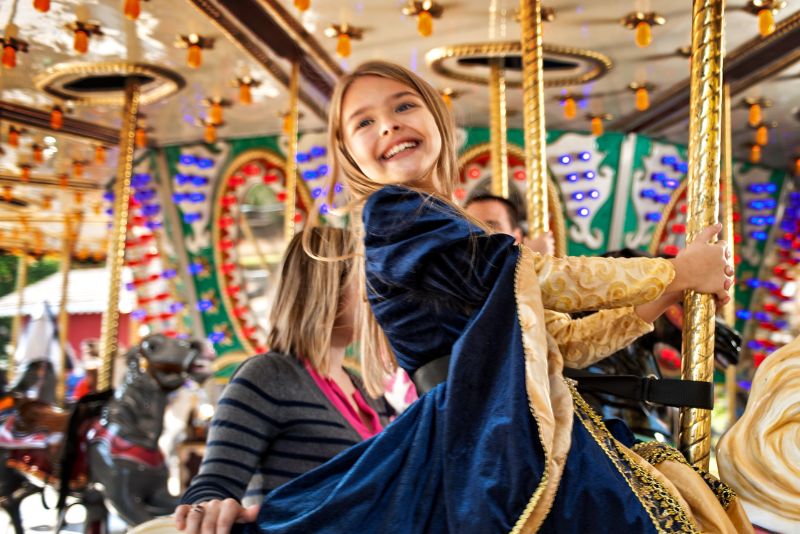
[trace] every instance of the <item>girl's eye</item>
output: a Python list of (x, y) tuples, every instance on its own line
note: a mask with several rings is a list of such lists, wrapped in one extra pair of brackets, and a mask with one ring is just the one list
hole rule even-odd
[(368, 125), (371, 123), (371, 119), (364, 119), (358, 124), (356, 129), (359, 129)]
[(403, 103), (398, 106), (397, 111), (400, 112), (404, 111), (411, 108), (416, 107), (414, 104), (410, 103)]

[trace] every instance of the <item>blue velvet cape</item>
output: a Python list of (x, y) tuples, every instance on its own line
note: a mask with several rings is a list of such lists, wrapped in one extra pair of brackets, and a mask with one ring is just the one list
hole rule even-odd
[[(378, 435), (359, 444), (320, 467), (271, 492), (264, 501), (256, 523), (238, 528), (252, 534), (317, 533), (479, 534), (512, 532), (543, 476), (545, 457), (526, 391), (523, 346), (515, 299), (515, 271), (519, 250), (508, 235), (487, 235), (465, 221), (444, 203), (398, 186), (387, 186), (372, 195), (364, 209), (367, 278), (370, 304), (402, 367), (411, 373), (427, 362), (444, 355), (452, 354), (448, 380), (423, 396)], [(631, 468), (603, 448), (614, 449), (610, 433), (593, 437), (576, 409), (571, 448), (554, 504), (538, 532), (559, 533), (657, 533), (652, 516), (631, 488)], [(606, 425), (626, 447), (634, 444), (633, 435), (623, 423)]]

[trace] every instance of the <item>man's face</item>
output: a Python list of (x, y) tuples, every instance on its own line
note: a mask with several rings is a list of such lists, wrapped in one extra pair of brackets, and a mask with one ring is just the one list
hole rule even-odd
[(500, 202), (493, 200), (486, 200), (472, 203), (465, 209), (468, 213), (486, 224), (498, 232), (507, 234), (513, 236), (519, 242), (523, 236), (520, 228), (513, 228), (505, 206)]

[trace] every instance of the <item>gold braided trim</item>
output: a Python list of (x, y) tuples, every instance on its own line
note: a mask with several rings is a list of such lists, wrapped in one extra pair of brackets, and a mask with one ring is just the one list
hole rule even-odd
[(575, 412), (580, 420), (622, 475), (649, 515), (657, 531), (661, 534), (679, 532), (699, 534), (694, 524), (681, 505), (666, 486), (655, 478), (650, 472), (633, 459), (609, 432), (602, 420), (582, 398), (569, 380), (565, 380), (572, 393), (575, 404)]
[(684, 456), (675, 448), (664, 443), (656, 442), (648, 442), (635, 445), (632, 450), (638, 454), (652, 465), (656, 466), (666, 460), (672, 460), (686, 465), (693, 468), (704, 480), (704, 481), (714, 493), (721, 505), (726, 511), (737, 495), (731, 487), (717, 479), (714, 475), (688, 463)]
[[(529, 398), (529, 409), (536, 422), (539, 435), (539, 440), (542, 446), (544, 453), (544, 471), (540, 482), (521, 515), (512, 530), (510, 534), (519, 534), (522, 530), (544, 491), (550, 476), (549, 469), (549, 454), (544, 442), (542, 434), (540, 421)], [(517, 262), (515, 268), (515, 298), (517, 310), (519, 310), (520, 305), (519, 296), (519, 278), (520, 264), (522, 260), (522, 245), (518, 245), (519, 250)], [(523, 343), (526, 359), (531, 356), (527, 348)], [(517, 312), (520, 328), (524, 327)]]

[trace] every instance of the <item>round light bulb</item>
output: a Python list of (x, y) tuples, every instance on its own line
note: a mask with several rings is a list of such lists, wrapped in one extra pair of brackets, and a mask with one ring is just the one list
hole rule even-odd
[(762, 125), (757, 129), (756, 136), (756, 143), (761, 146), (767, 145), (768, 141), (768, 131), (767, 127)]
[(95, 150), (95, 163), (99, 165), (103, 165), (105, 162), (105, 151), (103, 147), (102, 146), (98, 146)]
[(338, 37), (337, 42), (337, 46), (336, 50), (338, 55), (344, 58), (348, 57), (351, 52), (351, 39), (349, 35), (345, 33), (341, 33)]
[(294, 0), (294, 4), (297, 9), (302, 12), (307, 11), (310, 7), (310, 0)]
[(2, 65), (6, 68), (11, 69), (16, 66), (16, 51), (14, 47), (9, 45), (3, 46), (2, 61)]
[(599, 136), (603, 135), (604, 131), (602, 120), (598, 117), (591, 118), (591, 131), (592, 135)]
[(649, 23), (645, 21), (640, 21), (637, 25), (635, 30), (636, 34), (636, 44), (640, 47), (646, 47), (651, 44), (652, 40), (652, 36), (651, 27)]
[(239, 87), (239, 95), (240, 103), (244, 105), (248, 105), (252, 103), (252, 97), (250, 85), (243, 82)]
[(88, 50), (88, 35), (84, 30), (80, 30), (75, 31), (73, 48), (77, 53), (81, 54), (85, 54)]
[(572, 98), (566, 98), (564, 101), (564, 111), (566, 119), (574, 119), (577, 114), (577, 108), (575, 100)]
[(433, 23), (431, 14), (427, 11), (421, 11), (418, 16), (418, 33), (423, 37), (429, 37), (433, 32)]
[(218, 102), (213, 102), (211, 106), (209, 117), (210, 122), (216, 125), (223, 123), (223, 110), (221, 104)]
[(135, 133), (135, 143), (136, 147), (141, 148), (145, 147), (147, 144), (147, 135), (145, 130), (141, 128), (138, 128)]
[(761, 161), (761, 148), (758, 144), (754, 144), (751, 149), (750, 156), (750, 162), (756, 164)]
[(217, 137), (216, 132), (216, 128), (214, 124), (207, 124), (205, 128), (205, 136), (204, 136), (206, 143), (210, 144), (215, 142)]
[(135, 20), (139, 18), (141, 10), (139, 0), (124, 0), (123, 12), (126, 18), (130, 20)]
[(750, 106), (749, 115), (749, 123), (751, 126), (755, 126), (761, 123), (762, 119), (761, 106), (758, 104), (754, 104)]
[(200, 46), (196, 44), (189, 45), (187, 56), (187, 63), (189, 67), (194, 68), (199, 68), (202, 64), (202, 51)]
[(50, 0), (34, 0), (33, 5), (36, 10), (43, 13), (49, 11), (50, 7)]
[(50, 122), (51, 127), (55, 130), (60, 130), (63, 126), (63, 112), (57, 106), (52, 109), (51, 113)]
[(649, 96), (646, 88), (639, 88), (636, 92), (636, 106), (637, 110), (642, 111), (646, 111), (649, 107)]
[(758, 12), (758, 21), (759, 33), (763, 36), (767, 36), (771, 34), (775, 31), (775, 26), (773, 13), (771, 9), (763, 9)]

